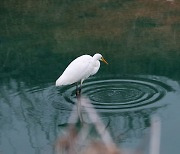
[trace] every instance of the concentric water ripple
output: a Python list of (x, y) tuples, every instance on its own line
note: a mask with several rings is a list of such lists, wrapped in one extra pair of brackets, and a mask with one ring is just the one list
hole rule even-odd
[[(105, 79), (87, 81), (83, 84), (82, 91), (82, 95), (88, 96), (91, 101), (91, 102), (96, 109), (123, 109), (134, 108), (143, 106), (158, 102), (160, 100), (165, 96), (167, 92), (171, 90), (171, 87), (162, 82), (155, 80), (143, 78), (119, 79), (113, 79), (107, 78)], [(61, 93), (65, 93), (63, 96), (66, 102), (75, 104), (74, 103), (76, 102), (75, 91), (75, 87), (71, 87), (69, 88), (65, 87), (61, 89)]]

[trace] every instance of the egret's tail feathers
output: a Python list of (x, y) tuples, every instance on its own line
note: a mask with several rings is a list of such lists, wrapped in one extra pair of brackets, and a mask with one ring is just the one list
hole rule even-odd
[(62, 86), (63, 84), (62, 80), (60, 79), (62, 78), (58, 78), (56, 81), (56, 84), (54, 85), (58, 86)]
[(56, 81), (56, 86), (60, 86), (73, 84), (71, 82), (67, 80), (62, 77), (59, 77)]

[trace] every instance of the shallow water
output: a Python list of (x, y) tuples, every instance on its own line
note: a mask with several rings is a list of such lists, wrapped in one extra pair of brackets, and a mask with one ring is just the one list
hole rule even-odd
[[(77, 101), (75, 95), (75, 86), (71, 85), (62, 87), (55, 87), (55, 81), (73, 59), (83, 54), (94, 54), (99, 51), (104, 57), (108, 61), (109, 65), (102, 64), (98, 73), (94, 76), (89, 78), (83, 83), (82, 96), (88, 97), (110, 133), (114, 141), (119, 147), (131, 150), (138, 148), (145, 148), (147, 153), (149, 146), (149, 141), (148, 141), (151, 123), (151, 117), (156, 114), (161, 120), (161, 140), (160, 153), (164, 154), (175, 153), (179, 153), (180, 149), (180, 136), (179, 132), (180, 128), (180, 70), (180, 43), (179, 15), (180, 3), (177, 1), (110, 1), (80, 1), (74, 2), (70, 0), (64, 1), (24, 1), (20, 0), (16, 2), (8, 0), (1, 3), (0, 7), (1, 11), (0, 15), (1, 19), (0, 27), (0, 93), (0, 153), (7, 154), (25, 154), (48, 154), (55, 153), (54, 146), (57, 137), (63, 135), (69, 122), (68, 120), (72, 110)], [(90, 123), (88, 118), (86, 118), (85, 108), (90, 108), (87, 105), (82, 107), (85, 122)], [(90, 135), (94, 135), (93, 131)]]
[[(161, 118), (162, 124), (161, 149), (162, 153), (175, 152), (179, 150), (178, 146), (180, 137), (177, 132), (180, 129), (179, 112), (180, 87), (178, 82), (165, 77), (151, 76), (147, 76), (131, 76), (101, 77), (94, 77), (84, 82), (83, 86), (82, 95), (87, 96), (95, 108), (101, 116), (101, 117), (111, 134), (114, 140), (120, 147), (133, 148), (138, 146), (142, 141), (149, 130), (150, 122), (152, 115), (157, 115)], [(72, 109), (76, 102), (74, 85), (60, 88), (56, 88), (53, 83), (38, 84), (31, 86), (27, 86), (26, 83), (12, 79), (8, 83), (4, 82), (1, 86), (0, 110), (1, 114), (1, 150), (5, 153), (9, 153), (13, 152), (20, 153), (33, 153), (53, 153), (53, 145), (57, 137), (67, 123)], [(173, 139), (174, 144), (171, 143)]]
[[(119, 77), (114, 78), (114, 76), (106, 78), (102, 77), (98, 79), (98, 78), (93, 79), (83, 84), (83, 95), (89, 96), (88, 97), (93, 102), (91, 102), (97, 110), (98, 109), (102, 112), (110, 112), (114, 111), (118, 112), (118, 109), (128, 109), (128, 110), (132, 108), (134, 109), (138, 107), (144, 107), (147, 105), (149, 105), (157, 102), (164, 98), (168, 92), (172, 91), (172, 87), (171, 87), (164, 83), (157, 80), (155, 76), (154, 77), (149, 76), (139, 77), (134, 76), (130, 77), (127, 76), (123, 78), (121, 77), (117, 78)], [(67, 102), (75, 104), (76, 100), (74, 87), (66, 87), (61, 89), (59, 94), (63, 94), (63, 98), (59, 98), (64, 100), (66, 102)]]

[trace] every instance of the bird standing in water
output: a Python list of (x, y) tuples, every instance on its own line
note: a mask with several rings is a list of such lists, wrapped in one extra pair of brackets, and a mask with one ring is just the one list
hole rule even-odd
[[(97, 53), (93, 56), (87, 55), (83, 55), (79, 57), (78, 57), (70, 63), (63, 73), (56, 81), (56, 86), (69, 85), (75, 83), (76, 83), (76, 95), (79, 95), (81, 92), (81, 87), (84, 80), (88, 78), (88, 77), (93, 75), (97, 73), (100, 67), (100, 61), (102, 61), (107, 64), (108, 64), (101, 54)], [(80, 85), (78, 88), (78, 83), (80, 83)]]

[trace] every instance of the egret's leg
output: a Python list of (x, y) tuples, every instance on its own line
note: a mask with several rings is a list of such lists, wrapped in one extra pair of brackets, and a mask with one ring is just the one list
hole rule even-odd
[(80, 97), (81, 92), (80, 88), (78, 84), (78, 81), (76, 84), (76, 96), (79, 97)]
[(83, 78), (80, 82), (80, 86), (79, 89), (80, 89), (79, 91), (81, 94), (82, 84), (84, 80)]
[(81, 109), (81, 98), (80, 100), (81, 96), (81, 85), (82, 84), (78, 85), (78, 81), (76, 84), (76, 90), (77, 104), (77, 110), (79, 117), (80, 121), (83, 122), (83, 119)]
[(79, 90), (79, 94), (81, 94), (81, 83), (80, 81)]
[(76, 93), (78, 90), (78, 82), (76, 82)]
[(77, 81), (76, 86), (76, 96), (79, 97), (80, 95), (78, 83)]
[(79, 96), (80, 96), (81, 93), (82, 83), (84, 80), (83, 78), (80, 82), (80, 84), (79, 86), (77, 81), (76, 86), (76, 95)]

